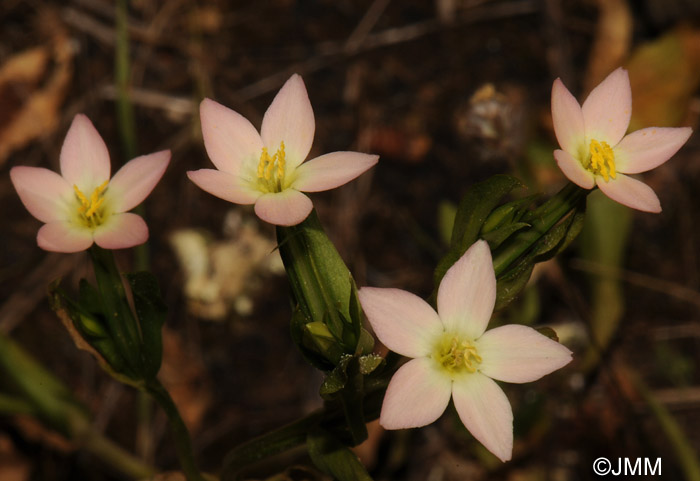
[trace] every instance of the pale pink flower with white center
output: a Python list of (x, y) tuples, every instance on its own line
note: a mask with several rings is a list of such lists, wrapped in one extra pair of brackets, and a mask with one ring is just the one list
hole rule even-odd
[(60, 174), (44, 168), (21, 166), (13, 167), (10, 171), (11, 180), (23, 204), (32, 215), (45, 224), (38, 230), (37, 241), (40, 248), (49, 251), (71, 253), (88, 249), (94, 243), (106, 249), (120, 249), (142, 244), (148, 239), (148, 228), (140, 216), (127, 212), (142, 202), (151, 192), (162, 176), (170, 160), (170, 150), (137, 157), (126, 164), (110, 179), (110, 160), (106, 145), (89, 119), (84, 114), (77, 114), (74, 119), (67, 134), (60, 153)]
[(380, 413), (380, 424), (387, 429), (401, 429), (425, 426), (439, 418), (452, 398), (460, 418), (472, 435), (501, 460), (511, 459), (513, 443), (512, 411), (508, 399), (494, 380), (516, 383), (533, 381), (569, 363), (573, 354), (564, 346), (540, 334), (532, 328), (520, 325), (507, 325), (486, 331), (496, 300), (496, 281), (490, 251), (486, 241), (478, 241), (447, 271), (439, 287), (437, 299), (437, 312), (425, 301), (411, 293), (397, 289), (363, 287), (359, 292), (360, 302), (378, 339), (394, 352), (413, 359), (399, 368), (389, 383)]
[(639, 130), (625, 136), (630, 121), (632, 98), (628, 72), (619, 67), (594, 89), (581, 106), (558, 78), (554, 81), (551, 100), (554, 130), (561, 149), (553, 151), (555, 158), (563, 173), (573, 182), (583, 188), (590, 189), (596, 185), (610, 198), (624, 205), (638, 210), (657, 213), (661, 211), (659, 199), (651, 188), (642, 182), (623, 174), (636, 174), (650, 170), (664, 163), (679, 150), (693, 132), (690, 128), (668, 128), (652, 127)]
[(311, 149), (315, 128), (314, 114), (303, 80), (295, 73), (279, 91), (264, 115), (260, 132), (245, 118), (236, 112), (210, 99), (204, 99), (199, 107), (205, 148), (216, 169), (204, 169), (187, 172), (188, 177), (203, 190), (230, 202), (246, 205), (254, 204), (256, 214), (262, 219), (272, 224), (286, 226), (295, 225), (303, 221), (313, 209), (311, 199), (301, 192), (316, 192), (328, 190), (342, 185), (357, 177), (377, 163), (379, 156), (353, 152), (332, 152), (304, 162)]

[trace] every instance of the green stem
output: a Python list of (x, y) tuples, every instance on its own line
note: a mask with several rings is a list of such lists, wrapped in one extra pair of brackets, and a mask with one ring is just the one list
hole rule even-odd
[(233, 481), (240, 470), (249, 465), (269, 457), (299, 446), (305, 443), (308, 431), (319, 424), (326, 414), (324, 409), (319, 409), (300, 419), (250, 440), (230, 451), (224, 459), (221, 474), (221, 481)]
[(130, 159), (136, 156), (136, 134), (134, 126), (134, 118), (133, 109), (128, 93), (130, 73), (129, 43), (128, 28), (128, 0), (118, 0), (115, 14), (116, 22), (115, 78), (117, 97), (116, 103), (119, 129), (125, 157)]
[[(130, 66), (128, 20), (128, 0), (118, 0), (115, 13), (116, 29), (115, 68), (116, 102), (117, 117), (124, 157), (131, 160), (137, 156), (137, 142), (133, 106), (131, 102), (129, 93), (130, 83)], [(145, 243), (134, 248), (135, 257), (134, 261), (136, 270), (148, 270), (150, 259), (147, 243)], [(144, 213), (143, 206), (139, 206), (134, 211), (143, 217)]]
[(143, 462), (119, 446), (96, 431), (87, 423), (85, 419), (78, 417), (76, 422), (72, 422), (72, 436), (79, 444), (81, 448), (88, 452), (132, 478), (139, 479), (145, 479), (153, 477), (157, 471), (151, 466)]
[(495, 272), (497, 276), (506, 271), (509, 266), (524, 253), (540, 238), (556, 224), (579, 205), (585, 198), (589, 191), (583, 189), (572, 183), (569, 183), (544, 204), (522, 220), (532, 225), (529, 229), (517, 234), (494, 253), (493, 262)]
[(192, 449), (189, 432), (176, 406), (169, 393), (159, 381), (156, 379), (146, 384), (145, 389), (164, 410), (168, 418), (169, 425), (173, 435), (178, 456), (185, 476), (188, 481), (206, 481), (197, 468)]
[[(332, 406), (327, 405), (295, 421), (257, 437), (238, 446), (231, 450), (224, 459), (223, 466), (221, 470), (221, 481), (235, 481), (242, 470), (250, 465), (272, 456), (305, 444), (309, 432), (321, 424), (326, 429), (347, 438), (349, 434), (343, 411), (344, 407), (339, 403)], [(365, 381), (364, 389), (365, 395), (363, 406), (365, 422), (369, 422), (378, 418), (385, 391), (391, 377), (398, 367), (399, 356), (393, 353), (388, 353), (386, 366), (382, 372), (376, 376), (370, 376)]]

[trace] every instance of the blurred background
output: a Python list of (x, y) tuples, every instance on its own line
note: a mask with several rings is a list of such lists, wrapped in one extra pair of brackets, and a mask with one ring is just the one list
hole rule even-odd
[[(432, 272), (447, 247), (455, 206), (469, 186), (499, 172), (516, 175), (529, 186), (516, 194), (555, 193), (566, 181), (551, 157), (556, 144), (551, 125), (550, 98), (552, 82), (558, 76), (582, 102), (587, 92), (621, 64), (629, 69), (634, 99), (631, 130), (649, 126), (698, 126), (700, 106), (700, 3), (696, 0), (265, 0), (257, 1), (135, 0), (127, 3), (128, 60), (117, 72), (114, 56), (121, 42), (114, 2), (106, 0), (33, 1), (3, 0), (0, 6), (0, 335), (0, 481), (120, 480), (130, 478), (85, 446), (85, 440), (12, 400), (20, 397), (17, 356), (29, 355), (58, 381), (96, 431), (145, 462), (166, 471), (178, 469), (163, 413), (135, 392), (106, 376), (88, 354), (77, 350), (46, 300), (47, 284), (59, 277), (69, 292), (91, 271), (88, 255), (47, 254), (36, 246), (37, 221), (24, 209), (10, 182), (9, 169), (19, 164), (57, 169), (60, 148), (73, 116), (81, 111), (91, 119), (110, 149), (113, 173), (130, 157), (168, 148), (174, 153), (169, 169), (144, 206), (151, 234), (148, 262), (159, 279), (169, 310), (164, 333), (165, 357), (161, 373), (191, 430), (200, 467), (215, 473), (227, 451), (239, 443), (318, 408), (321, 375), (305, 363), (289, 338), (289, 292), (271, 227), (259, 221), (248, 207), (233, 206), (200, 190), (186, 178), (185, 171), (212, 166), (203, 148), (197, 110), (201, 99), (208, 96), (248, 117), (257, 128), (275, 92), (293, 72), (303, 75), (316, 116), (316, 134), (311, 157), (336, 150), (357, 150), (381, 155), (379, 165), (355, 181), (332, 192), (312, 195), (321, 220), (360, 285), (402, 288), (426, 297), (432, 290)], [(526, 291), (491, 322), (550, 326), (575, 353), (574, 363), (536, 383), (504, 386), (514, 408), (516, 438), (513, 461), (503, 465), (468, 435), (451, 408), (438, 422), (420, 430), (386, 432), (373, 423), (369, 440), (356, 450), (376, 480), (598, 480), (591, 467), (596, 457), (662, 460), (661, 479), (700, 480), (700, 226), (695, 219), (700, 206), (700, 140), (695, 133), (675, 157), (643, 178), (659, 194), (664, 212), (658, 215), (633, 212), (594, 193), (590, 195), (585, 230), (563, 256), (538, 266)], [(250, 473), (250, 479), (321, 480), (301, 450), (265, 462)], [(121, 128), (116, 107), (124, 90), (131, 99), (134, 137)], [(117, 255), (123, 271), (134, 268), (133, 253)], [(36, 396), (51, 392), (39, 382)]]

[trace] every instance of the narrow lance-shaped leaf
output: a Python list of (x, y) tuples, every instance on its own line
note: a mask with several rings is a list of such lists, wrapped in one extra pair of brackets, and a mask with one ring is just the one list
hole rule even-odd
[(307, 439), (307, 445), (310, 457), (317, 468), (335, 479), (339, 481), (373, 481), (369, 475), (357, 456), (336, 438), (319, 427), (309, 432)]

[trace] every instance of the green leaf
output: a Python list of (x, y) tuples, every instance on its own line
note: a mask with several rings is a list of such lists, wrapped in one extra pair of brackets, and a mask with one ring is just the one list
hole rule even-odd
[[(598, 190), (588, 196), (588, 214), (582, 234), (580, 249), (582, 257), (594, 266), (604, 266), (610, 273), (623, 267), (632, 219), (631, 210), (613, 201)], [(594, 342), (587, 355), (584, 367), (589, 369), (598, 362), (600, 350), (604, 350), (612, 339), (623, 317), (625, 307), (623, 289), (619, 277), (598, 273), (589, 273), (590, 291), (589, 300), (591, 329)]]
[(307, 443), (308, 451), (312, 461), (318, 469), (330, 476), (339, 481), (372, 481), (372, 479), (356, 455), (328, 432), (320, 428), (317, 428), (310, 431), (307, 437)]
[(159, 287), (156, 277), (150, 272), (143, 271), (127, 274), (126, 278), (132, 290), (136, 314), (139, 321), (142, 339), (143, 374), (146, 379), (155, 377), (159, 371), (162, 360), (162, 328), (167, 312), (167, 308), (161, 296)]
[(450, 249), (446, 255), (439, 263), (435, 271), (434, 278), (435, 287), (439, 285), (442, 278), (447, 271), (477, 239), (485, 221), (503, 197), (515, 188), (522, 185), (518, 179), (505, 175), (496, 175), (482, 182), (475, 184), (468, 190), (460, 203), (455, 218)]

